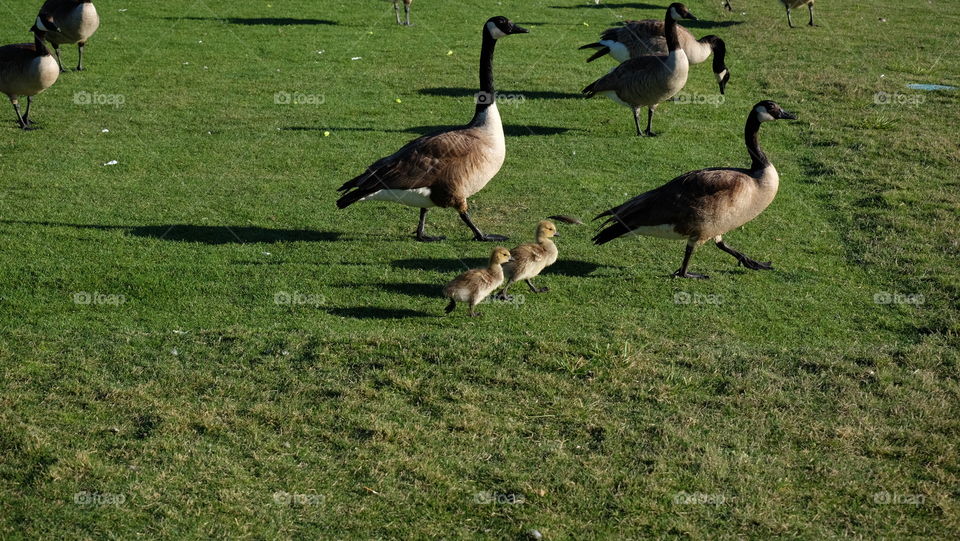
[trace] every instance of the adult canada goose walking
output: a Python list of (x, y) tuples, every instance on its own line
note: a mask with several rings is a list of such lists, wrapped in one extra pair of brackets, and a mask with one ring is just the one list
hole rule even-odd
[(809, 15), (809, 26), (815, 26), (813, 14), (814, 0), (780, 0), (786, 9), (789, 27), (794, 28), (791, 15), (791, 10), (805, 5), (808, 7)]
[[(35, 25), (30, 29), (34, 34), (34, 43), (17, 44), (0, 47), (0, 91), (7, 95), (13, 105), (19, 125), (22, 129), (31, 129), (31, 122), (29, 116), (33, 96), (43, 92), (57, 81), (60, 71), (58, 65), (44, 44), (44, 34), (57, 28), (51, 16), (45, 14), (37, 17)], [(26, 113), (21, 116), (19, 101), (20, 96), (27, 96)]]
[[(629, 21), (623, 26), (608, 29), (602, 33), (600, 41), (582, 46), (580, 49), (599, 49), (586, 62), (590, 62), (608, 54), (620, 62), (641, 56), (652, 55), (663, 55), (669, 53), (664, 33), (665, 29), (663, 21), (648, 19), (637, 21)], [(730, 73), (725, 63), (726, 47), (722, 39), (714, 35), (709, 35), (697, 40), (684, 26), (676, 25), (680, 45), (687, 57), (689, 64), (698, 64), (704, 62), (713, 54), (713, 70), (720, 87), (720, 94), (724, 93), (726, 85), (730, 78)]]
[(664, 23), (664, 30), (668, 51), (666, 55), (643, 56), (627, 60), (593, 83), (584, 88), (583, 93), (590, 97), (600, 93), (617, 103), (632, 108), (637, 136), (642, 135), (639, 117), (641, 107), (648, 106), (648, 119), (646, 135), (653, 136), (652, 121), (655, 110), (658, 104), (674, 96), (685, 86), (688, 73), (688, 59), (679, 43), (676, 21), (682, 18), (697, 20), (682, 3), (673, 3), (667, 8)]
[(625, 235), (642, 235), (673, 239), (687, 239), (682, 265), (672, 276), (688, 278), (708, 278), (705, 276), (688, 272), (688, 265), (695, 248), (712, 238), (720, 249), (732, 255), (745, 267), (755, 270), (772, 270), (770, 263), (758, 262), (727, 246), (723, 241), (723, 234), (748, 222), (760, 214), (773, 200), (778, 190), (779, 178), (776, 170), (759, 146), (758, 135), (761, 122), (783, 119), (796, 119), (795, 115), (785, 111), (773, 101), (760, 101), (749, 113), (745, 127), (745, 143), (752, 162), (750, 169), (726, 168), (714, 168), (688, 172), (655, 189), (642, 194), (596, 217), (609, 217), (601, 227), (605, 227), (593, 239), (598, 246)]
[(529, 32), (499, 15), (490, 19), (483, 25), (480, 61), (480, 91), (476, 96), (475, 113), (471, 122), (464, 127), (439, 131), (414, 140), (393, 154), (371, 164), (364, 173), (343, 184), (338, 190), (346, 193), (337, 200), (337, 206), (342, 209), (358, 201), (375, 200), (392, 202), (420, 208), (420, 217), (415, 236), (418, 241), (437, 241), (445, 237), (428, 237), (424, 232), (427, 210), (434, 207), (455, 208), (478, 241), (492, 241), (507, 240), (504, 236), (483, 233), (472, 221), (468, 213), (468, 198), (479, 191), (497, 174), (505, 159), (505, 140), (500, 115), (497, 108), (493, 74), (493, 56), (497, 40), (508, 35)]
[(410, 20), (410, 13), (411, 5), (413, 0), (402, 0), (404, 8), (406, 19), (405, 23), (401, 21), (399, 3), (400, 5), (401, 0), (394, 0), (394, 6), (397, 23), (399, 25), (413, 26)]
[(47, 32), (46, 39), (53, 45), (57, 62), (61, 71), (66, 71), (63, 67), (60, 57), (60, 45), (77, 43), (79, 56), (76, 70), (80, 71), (84, 69), (82, 64), (84, 47), (88, 39), (95, 33), (99, 26), (99, 16), (91, 0), (47, 0), (41, 8), (40, 13), (51, 15), (59, 30)]

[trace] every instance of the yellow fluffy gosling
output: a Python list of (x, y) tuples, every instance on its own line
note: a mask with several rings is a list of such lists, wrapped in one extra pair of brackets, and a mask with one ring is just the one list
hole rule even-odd
[(512, 284), (524, 280), (533, 293), (541, 293), (549, 291), (548, 287), (539, 288), (533, 284), (532, 279), (537, 276), (547, 267), (556, 262), (558, 255), (558, 250), (551, 238), (559, 236), (556, 227), (551, 221), (544, 220), (538, 223), (536, 231), (536, 242), (519, 245), (510, 252), (513, 261), (504, 265), (504, 271), (507, 278), (506, 285), (497, 296), (502, 299), (511, 299), (506, 293)]
[(450, 298), (450, 302), (445, 309), (446, 313), (452, 312), (456, 307), (457, 302), (464, 302), (469, 304), (469, 316), (474, 317), (481, 315), (475, 311), (476, 305), (483, 301), (498, 287), (503, 283), (504, 275), (502, 264), (513, 260), (510, 251), (503, 247), (497, 247), (492, 250), (488, 268), (473, 269), (463, 273), (447, 284), (443, 291), (445, 297)]

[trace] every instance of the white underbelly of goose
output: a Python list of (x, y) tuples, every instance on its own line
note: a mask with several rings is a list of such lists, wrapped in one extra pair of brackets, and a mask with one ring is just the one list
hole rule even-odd
[(430, 208), (436, 206), (430, 198), (431, 188), (423, 188), (411, 189), (407, 190), (401, 189), (389, 189), (379, 190), (359, 200), (361, 201), (374, 200), (391, 202), (413, 207), (424, 208)]

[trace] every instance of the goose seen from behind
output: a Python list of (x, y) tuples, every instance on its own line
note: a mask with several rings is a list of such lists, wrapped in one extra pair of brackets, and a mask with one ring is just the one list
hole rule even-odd
[[(49, 14), (41, 14), (30, 29), (34, 36), (34, 42), (8, 45), (0, 47), (0, 92), (7, 95), (15, 111), (19, 127), (26, 130), (31, 129), (30, 111), (33, 97), (47, 89), (57, 81), (60, 72), (58, 64), (44, 44), (44, 38), (47, 32), (58, 28)], [(27, 96), (26, 112), (21, 116), (19, 97)]]

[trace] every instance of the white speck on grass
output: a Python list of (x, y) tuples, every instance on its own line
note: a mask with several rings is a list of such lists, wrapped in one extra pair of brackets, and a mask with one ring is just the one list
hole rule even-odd
[(173, 348), (171, 351), (171, 354), (175, 356), (179, 355), (177, 348)]
[(182, 335), (187, 333), (187, 331), (179, 330), (180, 329), (176, 329), (172, 331), (175, 334)]
[(269, 252), (265, 251), (261, 253), (264, 255), (268, 255), (267, 256), (273, 255)]
[(109, 129), (104, 128), (104, 129), (101, 130), (101, 133), (109, 133)]
[(119, 161), (115, 160), (111, 160), (107, 162), (102, 164), (104, 166), (108, 166), (117, 165)]
[(354, 61), (362, 59), (362, 57), (358, 56), (356, 57), (352, 57), (351, 60)]

